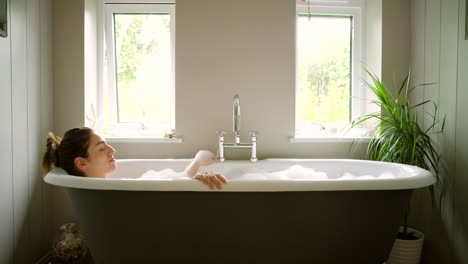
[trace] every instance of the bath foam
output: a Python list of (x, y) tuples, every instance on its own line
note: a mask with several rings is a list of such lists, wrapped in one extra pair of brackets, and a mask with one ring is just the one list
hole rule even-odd
[(372, 175), (354, 175), (348, 172), (346, 172), (340, 177), (336, 179), (341, 180), (352, 180), (359, 179), (357, 180), (376, 179), (392, 179), (396, 178), (396, 176), (389, 172), (384, 172), (376, 176)]
[(318, 172), (313, 169), (304, 167), (300, 165), (294, 165), (285, 170), (269, 172), (258, 168), (252, 168), (248, 170), (239, 177), (235, 179), (250, 180), (258, 180), (262, 179), (267, 180), (301, 180), (328, 179), (327, 173), (322, 172)]
[[(293, 165), (285, 170), (277, 171), (268, 171), (260, 168), (254, 167), (246, 169), (241, 169), (223, 172), (222, 168), (218, 166), (208, 166), (201, 172), (219, 173), (231, 180), (317, 180), (330, 179), (326, 173), (317, 171), (311, 168), (307, 168), (300, 165)], [(159, 171), (149, 170), (136, 179), (143, 180), (174, 180), (191, 179), (183, 172), (177, 172), (172, 169), (164, 169)], [(346, 171), (342, 176), (338, 177), (339, 180), (351, 180), (358, 179), (362, 180), (369, 179), (374, 179), (378, 178), (387, 179), (395, 178), (395, 175), (388, 172), (384, 172), (379, 175), (354, 175)]]
[[(313, 169), (304, 167), (300, 165), (294, 165), (285, 170), (269, 172), (265, 170), (255, 167), (244, 170), (239, 170), (234, 173), (226, 173), (229, 174), (235, 174), (233, 175), (225, 175), (220, 171), (214, 170), (214, 168), (207, 169), (203, 171), (214, 173), (220, 173), (230, 179), (237, 180), (237, 179), (248, 180), (301, 180), (324, 179), (328, 179), (327, 173), (322, 172), (318, 172)], [(134, 179), (145, 180), (169, 180), (190, 179), (184, 172), (177, 172), (171, 169), (164, 169), (160, 171), (150, 170), (146, 171), (143, 175)]]
[(315, 171), (314, 169), (308, 168), (303, 167), (299, 165), (294, 165), (289, 168), (283, 171), (280, 171), (272, 173), (274, 175), (282, 175), (279, 177), (286, 177), (286, 179), (294, 179), (298, 180), (305, 179), (303, 180), (310, 179), (328, 179), (328, 175), (326, 173), (322, 172)]
[(150, 170), (146, 171), (143, 175), (135, 179), (142, 180), (170, 180), (187, 179), (191, 179), (183, 172), (177, 172), (171, 169), (164, 169), (160, 171)]

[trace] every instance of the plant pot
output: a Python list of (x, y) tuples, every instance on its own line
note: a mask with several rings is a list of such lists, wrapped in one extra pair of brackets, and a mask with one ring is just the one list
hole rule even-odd
[[(414, 236), (414, 240), (400, 239), (397, 238), (395, 241), (387, 262), (387, 264), (419, 264), (423, 245), (424, 238), (424, 234), (412, 228), (408, 228), (408, 233), (412, 233)], [(403, 232), (403, 227), (400, 227), (400, 232)]]

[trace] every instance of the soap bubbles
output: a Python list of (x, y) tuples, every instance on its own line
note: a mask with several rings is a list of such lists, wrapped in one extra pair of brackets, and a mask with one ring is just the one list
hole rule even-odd
[[(365, 173), (361, 174), (349, 171), (343, 171), (337, 174), (335, 173), (329, 174), (296, 164), (285, 168), (278, 168), (274, 169), (270, 167), (253, 165), (249, 166), (238, 166), (233, 164), (226, 166), (227, 164), (218, 163), (208, 166), (204, 166), (200, 169), (200, 173), (218, 173), (230, 180), (240, 180), (244, 181), (255, 180), (272, 180), (276, 181), (281, 180), (305, 181), (312, 180), (362, 180), (385, 179), (391, 179), (399, 177), (396, 174), (390, 171), (381, 171), (377, 173)], [(183, 172), (177, 172), (172, 169), (168, 168), (157, 171), (158, 170), (149, 170), (136, 179), (143, 180), (180, 180), (191, 179)]]
[[(213, 173), (219, 173), (231, 180), (319, 180), (328, 179), (327, 173), (316, 171), (310, 168), (306, 168), (300, 165), (294, 165), (284, 170), (271, 171), (253, 166), (254, 167), (240, 168), (226, 168), (218, 164), (213, 164), (213, 165), (204, 167), (202, 172)], [(136, 179), (143, 180), (167, 180), (190, 179), (184, 172), (177, 172), (172, 169), (164, 169), (159, 171), (149, 170)]]
[(189, 179), (185, 173), (183, 172), (177, 172), (171, 169), (164, 169), (160, 171), (150, 170), (146, 171), (143, 175), (138, 178), (140, 180), (170, 180), (185, 179)]
[(257, 168), (252, 168), (248, 170), (243, 174), (235, 179), (250, 180), (319, 180), (328, 179), (327, 173), (316, 171), (310, 168), (306, 168), (300, 165), (294, 165), (284, 170), (274, 171), (269, 172), (265, 170)]

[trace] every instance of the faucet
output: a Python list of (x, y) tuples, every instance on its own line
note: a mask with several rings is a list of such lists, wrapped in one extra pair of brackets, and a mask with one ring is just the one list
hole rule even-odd
[(234, 97), (233, 108), (233, 131), (235, 135), (235, 142), (236, 144), (240, 144), (240, 99), (238, 95), (235, 95)]
[(233, 104), (233, 130), (235, 137), (235, 143), (225, 143), (224, 140), (225, 131), (217, 131), (218, 137), (218, 144), (219, 148), (218, 152), (220, 161), (222, 162), (225, 160), (224, 153), (224, 149), (251, 149), (251, 155), (250, 162), (257, 162), (256, 151), (256, 138), (258, 133), (254, 131), (249, 132), (251, 139), (251, 143), (241, 143), (240, 140), (240, 99), (238, 95), (235, 94)]

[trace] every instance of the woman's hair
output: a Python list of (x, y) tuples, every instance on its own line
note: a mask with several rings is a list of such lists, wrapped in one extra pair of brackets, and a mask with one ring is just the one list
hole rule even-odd
[(90, 136), (93, 132), (94, 133), (92, 129), (85, 127), (74, 128), (67, 131), (62, 139), (56, 136), (50, 131), (47, 140), (47, 148), (42, 160), (42, 170), (44, 174), (56, 167), (63, 168), (69, 175), (85, 176), (83, 172), (76, 167), (74, 161), (76, 157), (88, 158), (88, 148)]

